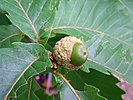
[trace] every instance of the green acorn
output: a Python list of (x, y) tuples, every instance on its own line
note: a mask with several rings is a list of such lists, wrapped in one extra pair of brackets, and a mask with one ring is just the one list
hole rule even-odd
[(55, 44), (53, 55), (55, 59), (59, 65), (67, 68), (71, 70), (78, 70), (85, 62), (87, 60), (88, 54), (87, 50), (84, 45), (82, 41), (81, 40), (76, 38), (77, 37), (68, 36), (63, 38)]

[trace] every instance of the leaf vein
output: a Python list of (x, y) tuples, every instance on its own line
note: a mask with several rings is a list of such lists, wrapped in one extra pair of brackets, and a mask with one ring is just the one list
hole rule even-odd
[[(125, 24), (115, 30), (111, 35), (117, 34), (116, 33), (117, 31), (131, 24), (132, 23), (127, 23), (129, 24)], [(124, 35), (123, 33), (122, 35)], [(127, 30), (127, 32), (128, 32), (128, 31)]]
[(133, 11), (121, 0), (118, 1), (130, 12), (133, 13)]
[(104, 19), (104, 21), (102, 21), (102, 23), (95, 29), (98, 29), (103, 25), (114, 15), (118, 13), (118, 11), (116, 11)]
[[(94, 60), (88, 58), (88, 60), (100, 65), (103, 66), (103, 64), (101, 64), (101, 63)], [(112, 71), (112, 68), (108, 67), (110, 66), (104, 65), (104, 67), (111, 71)], [(121, 75), (123, 73), (121, 73), (117, 71), (115, 71), (116, 73)]]
[(33, 23), (37, 23), (36, 22), (42, 11), (44, 7), (44, 6), (43, 4), (37, 16), (34, 20)]
[(132, 64), (132, 61), (123, 75), (124, 76), (127, 74)]
[(1, 43), (15, 36), (20, 35), (17, 33), (15, 34), (11, 34), (13, 35), (8, 36), (2, 40), (0, 42)]
[(117, 54), (120, 49), (121, 51), (121, 48), (117, 49), (114, 53), (113, 51), (113, 55), (106, 61), (104, 65), (106, 65), (109, 61), (110, 63), (110, 61), (115, 55), (116, 54)]
[(57, 27), (60, 23), (61, 19), (63, 15), (64, 9), (65, 11), (65, 6), (63, 6), (62, 11), (59, 18), (57, 24), (56, 25)]
[(88, 21), (91, 14), (95, 9), (100, 0), (97, 0), (95, 4), (91, 10), (88, 16), (82, 26), (84, 26)]
[(119, 39), (125, 36), (131, 34), (129, 33), (133, 32), (133, 30), (127, 32), (126, 33), (121, 35), (118, 37)]
[(95, 24), (97, 21), (97, 20), (103, 13), (104, 11), (105, 13), (106, 9), (111, 8), (112, 8), (112, 5), (113, 7), (115, 3), (113, 2), (111, 6), (107, 6), (106, 8), (104, 6), (104, 9), (96, 16), (95, 20), (91, 26), (90, 25), (91, 29)]
[(133, 47), (133, 45), (132, 44), (128, 44), (128, 43), (124, 41), (119, 39), (119, 38), (114, 37), (110, 35), (100, 31), (96, 29), (97, 30), (90, 28), (78, 26), (61, 26), (59, 27), (55, 27), (51, 28), (51, 30), (62, 29), (69, 28), (73, 28), (74, 30), (74, 28), (86, 30), (94, 32), (105, 35), (106, 36), (110, 38), (118, 41), (131, 47)]
[(87, 1), (88, 0), (85, 0), (85, 1), (82, 7), (81, 8), (80, 14), (79, 14), (75, 23), (75, 27), (76, 26), (80, 18), (83, 11), (82, 11), (85, 6), (85, 5)]
[(76, 0), (73, 5), (73, 9), (72, 10), (69, 18), (68, 21), (67, 25), (69, 25), (69, 23), (70, 23), (73, 16), (72, 17), (76, 4), (77, 4), (77, 0)]
[(27, 9), (26, 13), (28, 13), (30, 8), (33, 3), (33, 0), (31, 0), (31, 4), (30, 2), (29, 5)]
[(115, 21), (106, 28), (103, 32), (105, 32), (109, 30), (110, 28), (111, 30), (111, 27), (120, 21), (122, 20), (120, 19), (118, 19)]
[(30, 100), (31, 90), (32, 78), (30, 80), (28, 91), (28, 96), (27, 100)]
[(32, 64), (40, 58), (39, 56), (38, 58), (34, 59), (24, 70), (21, 74), (16, 80), (13, 84), (12, 86), (6, 95), (4, 99), (5, 100), (6, 100), (9, 94), (15, 85), (19, 80), (22, 76), (29, 68)]
[(37, 40), (39, 41), (40, 40), (38, 34), (38, 32), (37, 32), (35, 27), (28, 15), (21, 4), (18, 0), (16, 0), (17, 4), (18, 4), (25, 15), (31, 26), (33, 30)]

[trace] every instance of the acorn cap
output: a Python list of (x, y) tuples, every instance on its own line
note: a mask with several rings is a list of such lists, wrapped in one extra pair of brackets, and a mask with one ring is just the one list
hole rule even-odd
[[(80, 68), (81, 68), (82, 63), (80, 64), (79, 65), (74, 62), (75, 61), (70, 59), (74, 59), (72, 58), (77, 59), (79, 58), (75, 58), (74, 56), (71, 56), (75, 54), (73, 51), (74, 49), (74, 45), (76, 50), (76, 48), (75, 44), (78, 44), (77, 48), (80, 44), (81, 45), (84, 47), (80, 49), (86, 50), (84, 46), (84, 45), (81, 40), (76, 38), (77, 37), (68, 36), (63, 38), (55, 44), (53, 55), (55, 59), (59, 65), (67, 68), (68, 69), (72, 70), (76, 70)], [(85, 60), (87, 58), (86, 56)], [(81, 51), (83, 50), (78, 50)], [(76, 56), (79, 57), (81, 56)], [(87, 54), (86, 55), (87, 57)]]

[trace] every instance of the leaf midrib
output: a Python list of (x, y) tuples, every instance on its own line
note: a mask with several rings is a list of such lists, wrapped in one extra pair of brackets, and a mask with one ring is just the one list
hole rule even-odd
[(133, 11), (121, 0), (118, 1), (130, 12), (133, 13)]
[(119, 38), (114, 37), (101, 31), (90, 28), (79, 26), (58, 26), (60, 27), (55, 27), (51, 28), (51, 30), (64, 29), (69, 29), (67, 28), (74, 29), (80, 29), (94, 32), (101, 34), (103, 34), (103, 35), (115, 40), (116, 40), (132, 48), (133, 48), (133, 45), (129, 44), (128, 43), (124, 41), (119, 39)]
[(39, 56), (38, 58), (34, 59), (24, 70), (16, 80), (13, 84), (8, 92), (4, 98), (4, 100), (6, 100), (9, 94), (15, 85), (19, 80), (22, 76), (29, 68), (32, 64), (40, 58)]
[(29, 22), (33, 30), (37, 40), (37, 42), (40, 40), (38, 34), (38, 33), (33, 23), (28, 15), (21, 4), (18, 0), (15, 0), (18, 5), (21, 9)]
[(15, 36), (20, 35), (17, 33), (15, 34), (13, 34), (1, 40), (0, 43), (1, 43)]

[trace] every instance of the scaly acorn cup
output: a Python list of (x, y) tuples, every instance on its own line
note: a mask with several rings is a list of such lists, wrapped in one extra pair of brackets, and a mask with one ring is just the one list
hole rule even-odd
[(71, 70), (76, 70), (80, 69), (83, 64), (84, 64), (87, 59), (88, 55), (88, 53), (82, 41), (81, 40), (76, 38), (77, 37), (68, 36), (63, 38), (55, 44), (53, 55), (55, 59), (59, 65)]

